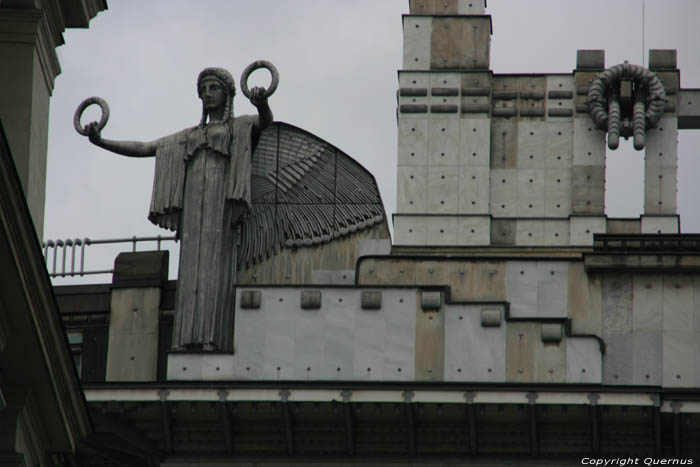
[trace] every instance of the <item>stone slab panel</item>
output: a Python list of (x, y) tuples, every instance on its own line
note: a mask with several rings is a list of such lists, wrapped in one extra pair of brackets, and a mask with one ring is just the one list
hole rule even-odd
[(588, 334), (601, 335), (602, 306), (601, 295), (601, 282), (600, 277), (593, 273), (589, 274), (585, 273), (583, 262), (568, 262), (568, 316), (571, 320), (572, 330), (573, 334)]
[(428, 138), (428, 166), (455, 166), (459, 164), (460, 121), (456, 119), (448, 119), (442, 117), (429, 119)]
[(546, 344), (541, 341), (541, 323), (511, 322), (507, 324), (506, 365), (506, 382), (530, 382), (547, 383), (564, 382), (566, 378), (566, 345), (562, 343), (552, 344)]
[(507, 119), (491, 118), (490, 143), (490, 164), (492, 169), (512, 169), (518, 167), (518, 141), (519, 127), (517, 119)]
[(663, 381), (662, 383), (664, 387), (695, 387), (697, 384), (698, 358), (698, 347), (697, 343), (700, 338), (700, 334), (689, 330), (684, 331), (665, 331), (663, 334)]
[(606, 151), (605, 132), (596, 128), (595, 124), (588, 115), (580, 117), (574, 118), (573, 151), (573, 164), (579, 166), (605, 166), (605, 161)]
[(431, 55), (432, 18), (428, 17), (410, 16), (404, 16), (403, 23), (403, 70), (426, 70), (430, 69)]
[(543, 163), (543, 168), (571, 168), (573, 160), (573, 126), (571, 122), (548, 122), (545, 133), (545, 139)]
[(427, 159), (428, 118), (404, 118), (402, 117), (398, 119), (398, 164), (403, 166), (412, 165), (422, 166), (427, 165)]
[(513, 219), (492, 219), (491, 224), (491, 245), (515, 245), (516, 227), (517, 220)]
[(506, 264), (506, 297), (510, 305), (510, 315), (515, 318), (537, 317), (538, 291), (538, 286), (539, 274), (537, 262), (533, 261), (508, 261)]
[(572, 216), (570, 219), (570, 244), (573, 246), (589, 246), (593, 244), (593, 234), (598, 233), (605, 233), (606, 225), (606, 221), (605, 217), (590, 216)]
[(604, 214), (605, 166), (578, 166), (574, 165), (572, 169), (572, 214), (597, 215)]
[(444, 376), (445, 350), (445, 312), (440, 310), (424, 311), (419, 306), (416, 310), (415, 361), (415, 376), (417, 381), (442, 381)]
[(613, 275), (607, 275), (603, 276), (601, 285), (602, 297), (602, 329), (603, 337), (610, 336), (616, 336), (622, 334), (628, 334), (632, 332), (633, 281), (633, 276), (625, 273), (620, 273)]
[(520, 121), (518, 125), (518, 139), (517, 164), (518, 168), (528, 169), (545, 168), (545, 160), (547, 136), (549, 131), (546, 123), (541, 121)]
[(520, 216), (525, 217), (540, 217), (544, 216), (544, 203), (545, 193), (544, 170), (540, 169), (518, 169), (517, 184), (517, 193), (516, 208)]
[(457, 14), (462, 15), (483, 15), (485, 12), (485, 1), (481, 0), (457, 0)]
[(632, 384), (639, 385), (660, 385), (662, 374), (662, 335), (660, 331), (648, 331), (635, 331), (633, 335), (633, 377)]
[(596, 339), (590, 338), (569, 338), (565, 340), (566, 350), (566, 382), (577, 384), (598, 384), (602, 383), (602, 356), (599, 343)]
[(476, 305), (461, 305), (457, 306), (448, 306), (445, 310), (445, 381), (452, 381), (505, 382), (506, 340), (506, 329), (505, 325), (494, 327), (482, 327), (480, 323), (482, 306)]
[(438, 246), (443, 245), (455, 245), (457, 241), (458, 222), (458, 218), (454, 216), (431, 216), (423, 218), (423, 222), (426, 224), (427, 242), (428, 245), (434, 245)]
[(647, 167), (645, 169), (644, 196), (644, 213), (647, 215), (673, 215), (677, 213), (677, 168)]
[(467, 216), (458, 218), (458, 230), (457, 245), (466, 246), (486, 246), (490, 244), (490, 226), (491, 220), (489, 216)]
[(516, 239), (515, 244), (518, 246), (527, 246), (544, 245), (544, 221), (540, 219), (531, 220), (529, 219), (516, 219)]
[(430, 86), (430, 74), (421, 72), (399, 71), (399, 88), (419, 88), (428, 89)]
[(673, 234), (680, 233), (679, 226), (679, 219), (677, 215), (672, 216), (641, 216), (641, 233), (650, 234), (655, 234), (668, 233)]
[(634, 332), (643, 331), (660, 331), (662, 328), (663, 314), (663, 308), (662, 304), (663, 300), (663, 279), (661, 275), (653, 274), (635, 274), (633, 278), (633, 301), (632, 328)]
[(460, 165), (488, 167), (490, 162), (490, 152), (489, 147), (491, 139), (491, 123), (490, 119), (482, 118), (462, 118), (460, 121)]
[(460, 173), (457, 167), (444, 166), (428, 167), (427, 200), (425, 212), (433, 214), (456, 214), (458, 211), (460, 179)]
[(427, 241), (427, 223), (425, 222), (425, 218), (418, 216), (402, 216), (398, 214), (394, 216), (394, 241), (396, 245), (426, 245)]
[(452, 267), (452, 276), (456, 279), (450, 283), (451, 287), (452, 300), (457, 301), (502, 301), (506, 300), (506, 288), (505, 284), (506, 270), (506, 266), (504, 262), (498, 261), (472, 261), (465, 263), (454, 263)]
[[(547, 121), (553, 121), (572, 120), (574, 107), (574, 101), (573, 96), (575, 92), (574, 77), (572, 73), (571, 75), (547, 75), (546, 80), (547, 96), (546, 100), (547, 116)], [(549, 98), (551, 92), (571, 92), (572, 98)], [(565, 109), (572, 111), (566, 116), (553, 116), (550, 110), (555, 110), (559, 111)]]
[(537, 265), (538, 280), (537, 293), (537, 316), (541, 318), (566, 318), (568, 314), (568, 263), (563, 261), (540, 261)]
[(570, 168), (567, 169), (544, 169), (544, 217), (568, 217), (571, 213), (572, 201), (571, 197), (572, 181), (572, 172)]
[(459, 17), (433, 17), (433, 23), (431, 40), (430, 69), (474, 69), (485, 70), (489, 69), (490, 59), (490, 45), (491, 25), (490, 18), (486, 16), (463, 16)]
[(397, 211), (401, 213), (425, 213), (427, 209), (427, 201), (429, 181), (428, 172), (428, 167), (414, 166), (402, 166), (400, 165), (397, 170)]
[(663, 276), (662, 308), (663, 310), (663, 331), (685, 331), (692, 330), (694, 325), (694, 295), (693, 278), (689, 276), (671, 274)]
[(464, 165), (459, 168), (459, 199), (458, 212), (461, 214), (489, 214), (489, 187), (490, 183), (489, 170), (488, 166), (481, 166), (477, 167)]
[(603, 384), (616, 385), (628, 385), (633, 384), (634, 376), (633, 366), (634, 350), (634, 335), (630, 333), (626, 334), (620, 334), (610, 335), (604, 338), (606, 346), (606, 353), (603, 357)]
[(491, 214), (495, 217), (514, 217), (518, 215), (517, 206), (516, 207), (517, 199), (518, 169), (491, 169), (490, 192)]

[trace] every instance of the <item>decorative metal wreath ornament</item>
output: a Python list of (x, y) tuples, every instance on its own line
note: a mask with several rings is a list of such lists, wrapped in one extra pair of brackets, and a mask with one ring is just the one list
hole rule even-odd
[(100, 131), (105, 127), (110, 115), (110, 110), (108, 105), (104, 99), (93, 96), (82, 101), (75, 111), (73, 122), (75, 130), (80, 134), (84, 136), (88, 136), (87, 127), (82, 127), (80, 121), (83, 112), (89, 105), (96, 104), (101, 108), (102, 114), (97, 127), (98, 131)]
[[(626, 138), (633, 134), (634, 148), (638, 150), (644, 149), (646, 129), (655, 127), (662, 116), (667, 99), (662, 82), (655, 73), (643, 67), (625, 62), (614, 66), (603, 71), (594, 79), (589, 89), (587, 99), (589, 112), (597, 127), (608, 132), (608, 147), (612, 150), (617, 149), (620, 135)], [(621, 81), (626, 79), (631, 80), (634, 86), (632, 93), (633, 103), (631, 115), (627, 114), (623, 118), (620, 100), (620, 87)]]
[(240, 82), (241, 92), (248, 98), (250, 98), (250, 93), (247, 82), (250, 74), (255, 70), (261, 68), (265, 68), (269, 70), (272, 78), (270, 87), (265, 90), (264, 94), (264, 98), (270, 97), (275, 91), (279, 82), (279, 74), (275, 66), (271, 62), (264, 60), (257, 60), (246, 67), (241, 75)]

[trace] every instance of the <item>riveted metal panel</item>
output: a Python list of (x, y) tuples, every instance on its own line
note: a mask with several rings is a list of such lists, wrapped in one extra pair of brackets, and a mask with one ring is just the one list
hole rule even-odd
[(491, 169), (490, 192), (490, 196), (491, 214), (495, 217), (515, 217), (518, 213), (516, 203), (517, 199), (518, 169)]
[(547, 123), (539, 121), (521, 121), (518, 125), (518, 140), (517, 163), (518, 168), (545, 168), (545, 151), (547, 136), (549, 132)]
[(601, 335), (602, 304), (601, 301), (601, 286), (600, 277), (594, 274), (587, 274), (584, 269), (583, 262), (569, 262), (568, 307), (568, 316), (571, 320), (572, 330), (573, 334), (588, 334)]
[(451, 214), (456, 214), (458, 211), (458, 207), (460, 180), (460, 175), (457, 167), (442, 166), (440, 167), (428, 167), (428, 178), (427, 193), (428, 197), (426, 209), (428, 213)]
[(538, 289), (539, 272), (537, 263), (533, 261), (508, 261), (506, 264), (506, 295), (507, 299), (510, 303), (510, 315), (516, 318), (533, 317), (537, 317)]
[(658, 275), (644, 274), (635, 274), (633, 280), (633, 300), (632, 327), (634, 332), (647, 330), (648, 331), (658, 331), (662, 329), (663, 310), (662, 303), (662, 276)]
[(652, 234), (670, 233), (672, 234), (679, 233), (679, 217), (675, 215), (673, 216), (642, 216), (641, 221), (641, 233)]
[(544, 173), (544, 169), (518, 169), (517, 193), (516, 208), (519, 216), (526, 217), (540, 217), (544, 216), (544, 196), (545, 190)]
[(602, 356), (599, 343), (596, 339), (590, 338), (567, 338), (566, 343), (566, 356), (567, 360), (566, 383), (579, 383), (598, 384), (602, 383)]
[(515, 245), (516, 229), (516, 220), (502, 219), (492, 219), (491, 224), (491, 245)]
[(571, 216), (570, 221), (570, 244), (576, 246), (593, 245), (593, 233), (605, 233), (606, 229), (606, 219), (602, 217)]
[(633, 354), (632, 358), (633, 366), (633, 377), (632, 384), (641, 385), (660, 385), (662, 373), (662, 335), (660, 331), (635, 331), (633, 341)]
[(664, 387), (692, 387), (696, 385), (697, 375), (698, 348), (697, 343), (700, 334), (689, 330), (684, 331), (667, 331), (663, 332), (663, 379), (662, 383)]
[(663, 310), (663, 331), (683, 331), (692, 330), (694, 323), (694, 296), (693, 281), (692, 277), (677, 275), (663, 275), (663, 282), (662, 302)]
[(528, 220), (518, 219), (516, 222), (516, 237), (515, 244), (518, 246), (524, 246), (543, 245), (544, 227), (544, 223), (542, 219), (534, 220)]
[(442, 118), (434, 118), (429, 121), (428, 140), (428, 165), (434, 166), (441, 165), (456, 166), (459, 162), (459, 136), (460, 122), (456, 119), (446, 119)]
[(544, 174), (544, 217), (568, 217), (571, 212), (571, 197), (572, 175), (571, 169), (545, 169)]
[(621, 334), (629, 334), (632, 330), (632, 315), (633, 277), (629, 274), (620, 273), (613, 275), (605, 275), (602, 279), (601, 289), (602, 295), (602, 329), (603, 337), (614, 336)]
[(398, 214), (394, 216), (394, 241), (396, 245), (426, 245), (427, 239), (427, 234), (426, 223), (424, 222), (424, 218), (415, 216), (402, 216)]
[(630, 333), (628, 334), (616, 334), (604, 337), (606, 345), (606, 352), (603, 358), (603, 384), (618, 385), (626, 385), (633, 384), (634, 376), (633, 357), (634, 359), (634, 335)]
[(489, 216), (469, 216), (465, 217), (460, 217), (458, 221), (458, 229), (457, 244), (465, 246), (482, 246), (489, 245), (490, 241), (490, 224), (491, 220)]
[(425, 213), (427, 206), (428, 184), (428, 168), (419, 166), (399, 166), (397, 177), (397, 211), (401, 213)]
[(459, 17), (434, 17), (431, 38), (430, 69), (480, 69), (485, 70), (489, 68), (490, 58), (490, 18), (485, 16), (463, 16)]
[(403, 22), (403, 70), (426, 70), (430, 68), (430, 63), (432, 23), (432, 18), (428, 17), (405, 16)]
[(455, 245), (457, 241), (457, 227), (458, 219), (453, 216), (432, 216), (425, 218), (427, 235), (427, 243), (430, 245)]
[(572, 212), (575, 214), (604, 214), (605, 173), (605, 167), (601, 166), (574, 166), (572, 170)]
[(460, 165), (489, 167), (490, 151), (489, 147), (491, 139), (491, 124), (490, 119), (480, 118), (462, 118), (460, 124)]
[(397, 159), (399, 165), (427, 165), (427, 156), (428, 120), (425, 118), (399, 118), (398, 123), (398, 154)]
[(517, 167), (518, 157), (518, 119), (505, 119), (491, 118), (490, 145), (490, 165), (492, 169), (509, 169)]
[(462, 214), (488, 214), (489, 210), (489, 185), (490, 179), (488, 166), (483, 167), (461, 166), (459, 169), (459, 191), (458, 212)]
[(485, 328), (481, 326), (481, 306), (460, 305), (458, 306), (448, 306), (445, 311), (445, 381), (468, 381), (505, 382), (506, 326), (501, 326)]
[(596, 128), (595, 124), (588, 115), (574, 118), (573, 153), (573, 164), (578, 166), (586, 165), (605, 166), (605, 132)]
[(568, 264), (564, 262), (555, 262), (541, 261), (537, 263), (538, 282), (537, 291), (537, 316), (546, 318), (557, 317), (565, 318), (568, 314)]

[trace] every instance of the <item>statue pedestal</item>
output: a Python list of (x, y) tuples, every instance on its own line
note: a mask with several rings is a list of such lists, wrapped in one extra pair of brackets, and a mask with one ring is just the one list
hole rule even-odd
[(167, 380), (172, 381), (194, 381), (229, 380), (234, 379), (234, 355), (230, 353), (198, 352), (197, 353), (177, 352), (173, 352), (168, 354), (167, 365)]

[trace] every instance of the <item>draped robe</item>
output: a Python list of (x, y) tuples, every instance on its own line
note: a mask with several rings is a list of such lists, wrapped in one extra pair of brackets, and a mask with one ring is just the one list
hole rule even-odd
[(181, 242), (172, 345), (173, 349), (198, 348), (203, 345), (211, 345), (220, 351), (229, 352), (233, 350), (233, 294), (236, 271), (237, 227), (250, 206), (250, 184), (252, 145), (252, 131), (256, 116), (241, 116), (223, 123), (217, 122), (211, 123), (202, 128), (189, 128), (157, 141), (155, 173), (149, 218), (154, 224), (177, 232)]

